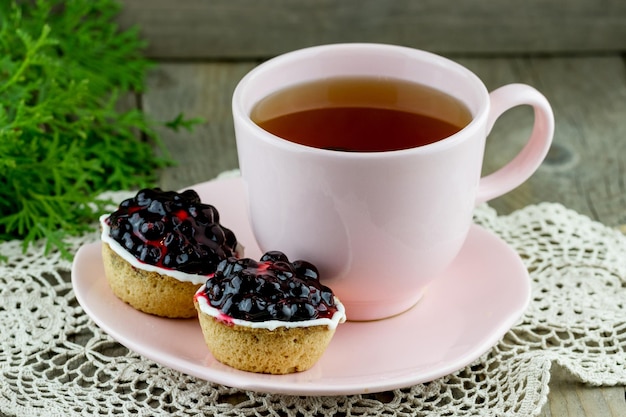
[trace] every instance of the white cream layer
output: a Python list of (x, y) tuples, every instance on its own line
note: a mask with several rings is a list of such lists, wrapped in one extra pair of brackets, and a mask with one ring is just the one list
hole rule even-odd
[(336, 329), (338, 324), (345, 322), (346, 318), (344, 307), (336, 297), (334, 298), (337, 310), (331, 318), (324, 318), (302, 321), (291, 322), (275, 320), (271, 320), (260, 322), (254, 322), (233, 318), (225, 314), (219, 310), (209, 305), (208, 299), (204, 293), (205, 285), (202, 285), (196, 293), (196, 299), (202, 312), (217, 319), (240, 326), (262, 329), (275, 330), (280, 327), (291, 328), (300, 328), (318, 326), (326, 326), (332, 330)]
[(109, 245), (112, 250), (126, 261), (136, 268), (150, 272), (154, 272), (171, 277), (182, 282), (188, 282), (199, 285), (200, 284), (204, 284), (208, 278), (208, 275), (191, 274), (175, 270), (163, 268), (145, 263), (138, 260), (119, 243), (110, 236), (110, 226), (104, 221), (110, 216), (107, 214), (100, 216), (101, 231), (101, 240)]

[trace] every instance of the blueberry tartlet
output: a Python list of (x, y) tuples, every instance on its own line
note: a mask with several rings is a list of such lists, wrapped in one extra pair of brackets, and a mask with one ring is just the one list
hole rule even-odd
[(206, 344), (215, 358), (225, 364), (244, 371), (273, 374), (287, 374), (306, 370), (312, 367), (322, 355), (334, 334), (337, 325), (345, 321), (344, 307), (330, 289), (319, 282), (317, 268), (304, 260), (291, 262), (281, 251), (266, 252), (259, 261), (230, 257), (219, 264), (216, 271), (196, 293), (194, 299)]
[(220, 225), (218, 211), (212, 205), (202, 204), (196, 191), (188, 190), (181, 193), (154, 188), (140, 190), (135, 197), (123, 201), (116, 211), (100, 218), (105, 274), (113, 293), (119, 298), (138, 310), (155, 315), (174, 318), (187, 318), (196, 316), (193, 299), (196, 291), (216, 269), (223, 259), (242, 256), (242, 249), (232, 231)]

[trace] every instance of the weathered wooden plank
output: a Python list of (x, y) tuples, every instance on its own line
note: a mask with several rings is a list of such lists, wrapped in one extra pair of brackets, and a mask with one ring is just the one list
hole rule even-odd
[[(626, 225), (626, 140), (626, 66), (619, 56), (600, 56), (596, 57), (490, 59), (462, 59), (458, 60), (479, 75), (490, 89), (511, 82), (524, 82), (534, 86), (544, 93), (553, 106), (556, 122), (554, 143), (548, 158), (531, 179), (518, 189), (490, 203), (501, 213), (507, 213), (525, 205), (542, 201), (560, 202), (566, 206), (611, 226)], [(532, 117), (528, 109), (520, 108), (513, 110), (497, 124), (488, 141), (486, 161), (486, 170), (490, 171), (503, 164), (521, 147), (527, 136)]]
[(563, 416), (574, 417), (616, 417), (626, 415), (626, 404), (623, 387), (592, 387), (575, 380), (567, 371), (555, 365), (551, 371), (551, 376), (549, 400), (539, 417), (559, 417)]
[(188, 117), (202, 117), (206, 122), (195, 127), (192, 133), (185, 131), (175, 132), (161, 127), (159, 132), (172, 156), (178, 161), (178, 165), (164, 170), (161, 174), (160, 182), (162, 187), (169, 189), (177, 189), (210, 179), (222, 172), (238, 166), (231, 112), (231, 97), (236, 84), (243, 75), (253, 67), (255, 63), (245, 63), (223, 64), (216, 63), (212, 64), (161, 64), (150, 74), (147, 85), (147, 91), (142, 98), (143, 110), (154, 119), (164, 121), (171, 120), (181, 113)]
[(266, 0), (254, 2), (246, 0), (123, 0), (124, 8), (118, 20), (122, 28), (138, 23), (143, 37), (149, 41), (148, 55), (159, 58), (251, 58), (272, 56), (290, 50), (316, 44), (343, 42), (377, 42), (401, 44), (442, 53), (496, 53), (626, 51), (626, 2), (619, 0), (531, 0), (514, 2), (485, 0), (466, 1), (412, 0), (379, 1), (375, 0)]

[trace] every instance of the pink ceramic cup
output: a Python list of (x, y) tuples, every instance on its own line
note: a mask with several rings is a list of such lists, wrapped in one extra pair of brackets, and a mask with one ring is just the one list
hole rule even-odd
[[(252, 228), (261, 250), (282, 250), (291, 260), (305, 259), (318, 266), (323, 283), (331, 288), (345, 305), (348, 319), (359, 321), (385, 318), (404, 312), (418, 302), (426, 287), (450, 265), (464, 243), (469, 230), (475, 205), (506, 193), (521, 184), (537, 169), (549, 149), (554, 129), (553, 113), (545, 97), (530, 86), (519, 84), (508, 85), (489, 93), (479, 78), (461, 65), (431, 53), (404, 47), (379, 44), (335, 44), (308, 48), (281, 55), (256, 67), (240, 81), (233, 95), (233, 113), (240, 168), (247, 195)], [(251, 110), (259, 100), (280, 89), (308, 81), (337, 76), (369, 76), (397, 78), (434, 87), (462, 101), (469, 109), (474, 119), (459, 132), (435, 143), (406, 150), (368, 153), (335, 151), (303, 146), (272, 135), (255, 124), (250, 117)], [(481, 179), (485, 140), (496, 120), (503, 112), (520, 104), (534, 107), (534, 125), (528, 142), (518, 155), (500, 170)]]

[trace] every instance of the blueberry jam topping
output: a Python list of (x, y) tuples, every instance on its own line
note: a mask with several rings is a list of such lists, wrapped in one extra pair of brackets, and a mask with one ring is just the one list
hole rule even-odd
[(282, 252), (272, 251), (264, 254), (258, 262), (249, 258), (239, 259), (232, 257), (224, 260), (219, 264), (214, 276), (207, 280), (204, 292), (210, 305), (232, 318), (255, 322), (274, 320), (291, 322), (327, 318), (331, 318), (337, 309), (332, 291), (319, 282), (317, 268), (310, 263), (300, 260), (291, 263)]
[(201, 203), (199, 196), (194, 190), (187, 190), (181, 193), (154, 188), (140, 190), (135, 197), (123, 201), (117, 211), (113, 212), (106, 220), (110, 228), (110, 236), (141, 262), (168, 269), (175, 269), (186, 273), (207, 275), (212, 274), (223, 259), (235, 255), (237, 241), (233, 232), (220, 225), (218, 212), (213, 206)]

